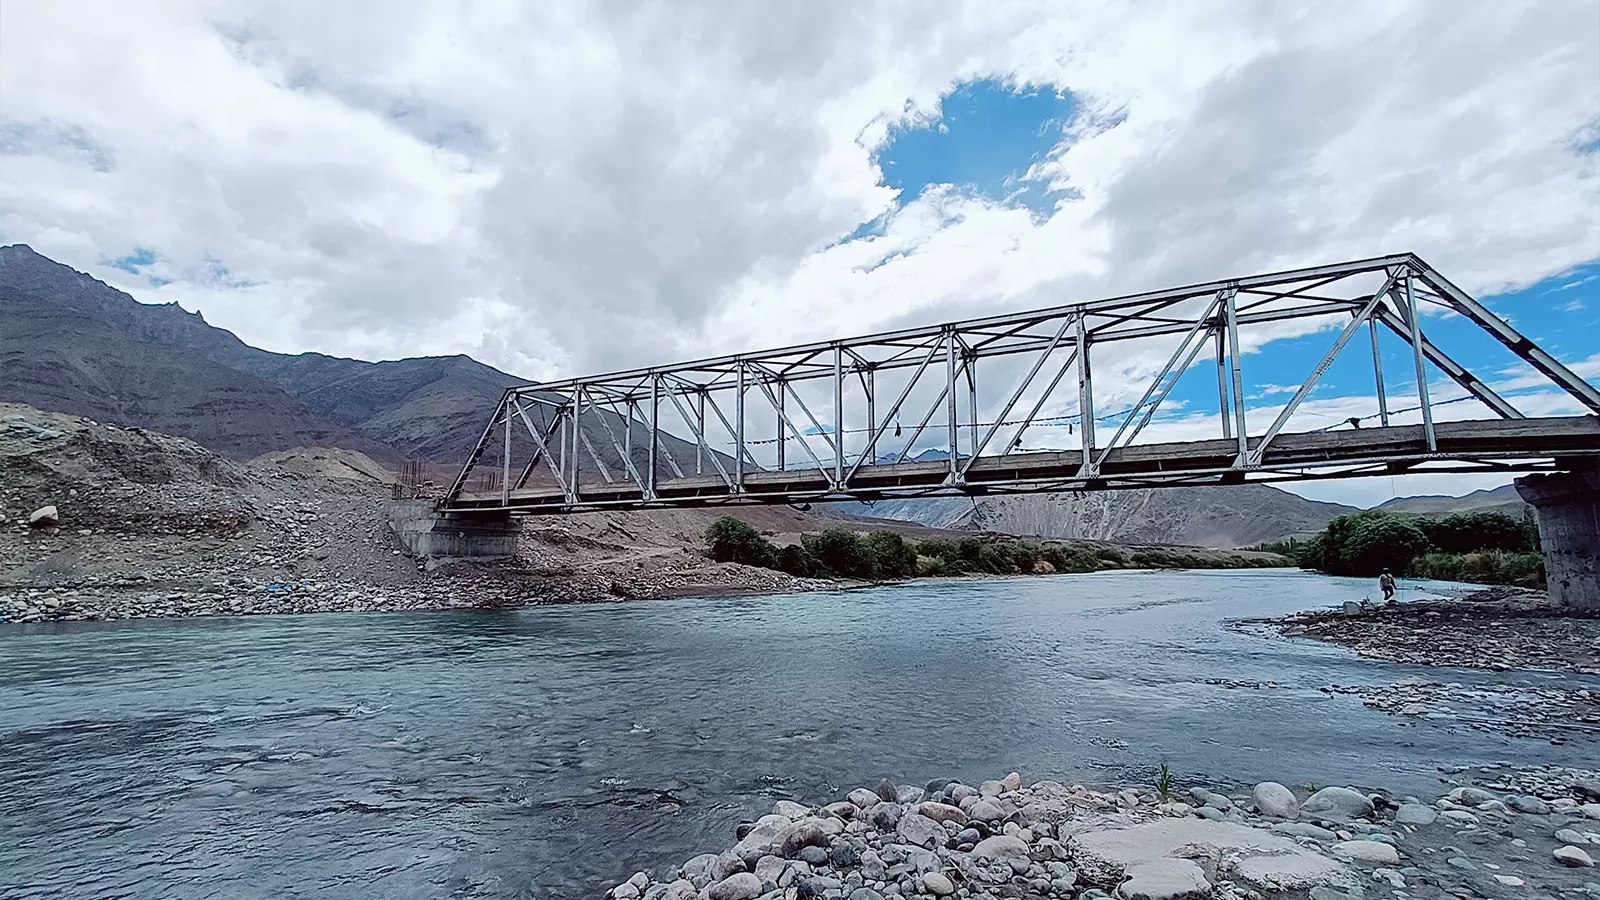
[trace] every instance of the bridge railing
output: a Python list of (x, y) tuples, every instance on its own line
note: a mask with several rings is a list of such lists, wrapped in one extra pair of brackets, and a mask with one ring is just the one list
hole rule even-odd
[[(1120, 462), (1135, 444), (1178, 434), (1157, 410), (1185, 409), (1183, 441), (1163, 441), (1169, 462), (1192, 455), (1179, 444), (1205, 445), (1205, 465), (1177, 466), (1184, 483), (1361, 473), (1381, 464), (1535, 468), (1555, 452), (1600, 453), (1582, 434), (1522, 447), (1511, 438), (1476, 444), (1441, 442), (1436, 415), (1440, 406), (1470, 400), (1477, 415), (1515, 422), (1525, 414), (1426, 333), (1424, 311), (1433, 306), (1458, 314), (1533, 369), (1540, 381), (1575, 401), (1576, 411), (1600, 412), (1600, 392), (1416, 256), (1401, 254), (949, 323), (514, 388), (505, 393), (443, 503), (457, 508), (562, 509), (863, 498), (908, 494), (1113, 487), (1172, 482), (1175, 474), (1159, 455), (1131, 469)], [(1275, 452), (1287, 428), (1337, 361), (1369, 354), (1375, 410), (1367, 417), (1376, 428), (1420, 425), (1415, 441), (1395, 431), (1393, 452), (1360, 454), (1333, 446), (1323, 459)], [(1244, 369), (1250, 353), (1278, 339), (1337, 331), (1327, 351), (1293, 361), (1305, 375), (1297, 384), (1276, 386), (1290, 399), (1270, 407), (1251, 406)], [(468, 491), (469, 475), (486, 466), (497, 468), (496, 491)], [(1054, 437), (1049, 466), (1023, 443), (1047, 428)], [(1386, 372), (1380, 337), (1402, 349), (1400, 373)], [(1211, 413), (1197, 414), (1196, 378), (1212, 382)], [(1433, 395), (1430, 371), (1463, 392), (1444, 402)], [(1097, 390), (1096, 377), (1110, 370), (1115, 386)], [(1206, 417), (1212, 434), (1194, 433)]]

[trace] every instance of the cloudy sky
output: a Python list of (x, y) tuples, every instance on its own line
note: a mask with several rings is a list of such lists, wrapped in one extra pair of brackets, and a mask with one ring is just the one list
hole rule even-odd
[[(1593, 377), (1600, 282), (1587, 282), (1600, 248), (1600, 5), (1589, 0), (1518, 2), (1060, 2), (560, 3), (0, 2), (0, 243), (22, 242), (151, 302), (176, 301), (261, 347), (374, 358), (463, 352), (530, 379), (553, 378), (1403, 250), (1414, 250)], [(1345, 499), (1383, 499), (1389, 487), (1337, 486)]]

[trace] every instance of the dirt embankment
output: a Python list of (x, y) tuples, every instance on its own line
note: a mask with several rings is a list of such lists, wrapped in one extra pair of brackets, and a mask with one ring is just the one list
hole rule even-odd
[[(391, 495), (390, 474), (372, 460), (352, 451), (300, 450), (271, 454), (246, 463), (231, 461), (184, 439), (0, 403), (0, 621), (115, 619), (127, 617), (498, 606), (675, 595), (790, 591), (818, 585), (776, 572), (710, 562), (693, 550), (712, 514), (640, 518), (591, 516), (529, 522), (516, 561), (500, 565), (455, 566), (429, 573), (402, 552), (386, 530), (384, 505)], [(33, 511), (54, 505), (58, 524), (42, 528), (29, 526)], [(799, 513), (774, 511), (766, 530), (796, 526)]]

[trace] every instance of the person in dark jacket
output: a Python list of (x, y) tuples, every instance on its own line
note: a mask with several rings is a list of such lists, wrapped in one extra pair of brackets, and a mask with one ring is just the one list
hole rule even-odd
[(1391, 600), (1395, 592), (1396, 587), (1396, 583), (1394, 578), (1386, 568), (1380, 575), (1379, 580), (1379, 586), (1383, 594), (1384, 601), (1387, 602)]

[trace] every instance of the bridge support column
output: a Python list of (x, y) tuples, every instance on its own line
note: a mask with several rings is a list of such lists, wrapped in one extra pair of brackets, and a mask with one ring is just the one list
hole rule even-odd
[(490, 512), (479, 514), (439, 513), (430, 500), (391, 501), (388, 508), (388, 527), (411, 555), (431, 561), (450, 559), (468, 559), (484, 561), (509, 558), (515, 555), (520, 524), (506, 512)]
[(1516, 480), (1517, 493), (1537, 510), (1543, 557), (1551, 598), (1562, 606), (1600, 611), (1600, 471), (1591, 471), (1528, 475)]

